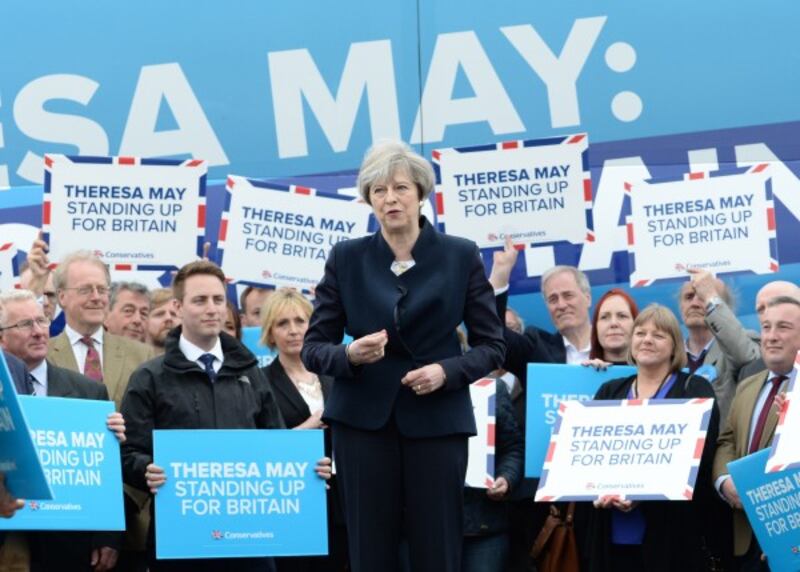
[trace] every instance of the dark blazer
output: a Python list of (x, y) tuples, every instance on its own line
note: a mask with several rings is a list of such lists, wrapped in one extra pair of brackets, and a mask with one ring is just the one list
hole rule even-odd
[[(715, 402), (713, 408), (692, 501), (688, 502), (652, 501), (642, 502), (639, 506), (646, 520), (646, 528), (643, 543), (644, 569), (654, 572), (689, 571), (707, 570), (701, 544), (703, 540), (713, 545), (716, 541), (708, 536), (723, 524), (717, 518), (724, 506), (716, 497), (711, 480), (711, 471), (719, 428), (719, 413)], [(592, 571), (613, 571), (610, 559), (611, 537), (611, 509), (594, 509), (588, 504), (582, 508), (590, 511), (587, 535), (582, 540), (582, 557), (588, 560), (586, 569)], [(714, 391), (710, 383), (702, 377), (679, 372), (677, 380), (665, 397), (671, 399), (700, 398), (715, 398)], [(595, 396), (597, 400), (615, 400), (626, 399), (635, 376), (608, 381), (602, 385)]]
[[(421, 231), (411, 253), (416, 265), (398, 277), (390, 269), (395, 256), (380, 233), (335, 244), (326, 263), (324, 277), (316, 289), (316, 305), (305, 339), (301, 357), (309, 370), (336, 378), (323, 417), (328, 421), (336, 421), (358, 429), (375, 430), (385, 426), (393, 413), (398, 430), (406, 437), (429, 437), (460, 434), (474, 434), (476, 430), (468, 385), (502, 365), (505, 348), (501, 323), (496, 312), (493, 291), (486, 278), (478, 249), (473, 242), (439, 233), (422, 217)], [(377, 362), (356, 367), (351, 365), (340, 342), (345, 331), (355, 339), (385, 329), (389, 335), (384, 358)], [(438, 362), (446, 373), (445, 387), (431, 394), (419, 396), (399, 383), (407, 371)], [(462, 353), (455, 329), (463, 322), (467, 325), (470, 352)]]
[(15, 356), (3, 350), (3, 355), (6, 361), (7, 366), (15, 387), (17, 394), (24, 395), (30, 394), (31, 388), (29, 385), (27, 368), (21, 360)]
[[(287, 428), (294, 428), (308, 419), (312, 413), (293, 382), (286, 373), (279, 359), (275, 358), (268, 366), (261, 368), (272, 388), (274, 397), (282, 415)], [(323, 400), (326, 401), (330, 393), (333, 380), (327, 376), (319, 376), (323, 394)]]
[[(83, 532), (59, 531), (28, 533), (31, 550), (31, 572), (54, 570), (56, 569), (83, 570), (89, 572), (92, 568), (89, 564), (91, 553), (94, 548), (107, 547), (119, 549), (123, 533), (113, 532)], [(73, 371), (47, 363), (47, 397), (56, 397), (101, 400), (109, 400), (107, 388), (103, 385)]]

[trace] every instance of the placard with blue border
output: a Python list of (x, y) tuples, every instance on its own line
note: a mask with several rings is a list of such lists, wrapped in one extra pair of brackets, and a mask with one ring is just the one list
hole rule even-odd
[(154, 463), (165, 470), (167, 479), (156, 495), (155, 506), (156, 528), (156, 555), (160, 559), (319, 555), (327, 554), (326, 494), (324, 481), (315, 474), (315, 464), (324, 456), (323, 432), (319, 430), (157, 430), (153, 432)]
[(766, 449), (731, 462), (727, 465), (753, 531), (765, 556), (772, 571), (800, 571), (800, 468), (765, 474), (764, 468), (770, 451)]
[(592, 501), (608, 494), (625, 499), (644, 501), (658, 500), (687, 501), (692, 499), (704, 447), (714, 399), (709, 398), (682, 399), (566, 401), (560, 404), (558, 417), (547, 452), (535, 498), (535, 502), (574, 501)]
[(507, 235), (515, 242), (532, 246), (562, 242), (577, 244), (595, 241), (592, 213), (592, 187), (588, 156), (588, 137), (586, 133), (540, 139), (506, 141), (476, 146), (435, 149), (431, 154), (437, 183), (436, 197), (437, 221), (444, 232), (474, 240), (482, 249), (502, 246)]
[(109, 401), (44, 397), (20, 396), (20, 403), (30, 424), (31, 433), (47, 478), (54, 493), (52, 500), (44, 499), (26, 500), (26, 510), (21, 511), (12, 519), (0, 519), (0, 529), (19, 530), (74, 530), (125, 531), (124, 506), (119, 442), (106, 424), (108, 414), (114, 412), (114, 403)]
[(45, 175), (42, 211), (42, 227), (52, 260), (58, 260), (68, 253), (91, 246), (94, 253), (115, 270), (160, 270), (176, 268), (203, 254), (206, 222), (206, 161), (199, 159), (182, 160), (130, 157), (99, 157), (50, 154), (44, 158)]
[(0, 472), (5, 473), (5, 487), (17, 498), (53, 499), (53, 493), (46, 479), (45, 474), (32, 440), (28, 424), (19, 403), (16, 391), (2, 351), (0, 353)]
[(576, 365), (532, 363), (528, 365), (527, 380), (525, 477), (540, 477), (554, 425), (558, 418), (558, 409), (561, 402), (569, 400), (587, 401), (592, 399), (601, 385), (608, 380), (630, 376), (636, 374), (636, 368), (631, 366), (611, 366), (604, 370)]

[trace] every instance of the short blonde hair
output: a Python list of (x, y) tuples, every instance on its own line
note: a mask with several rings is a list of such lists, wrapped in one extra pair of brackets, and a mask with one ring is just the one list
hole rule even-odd
[(411, 149), (406, 143), (399, 141), (383, 141), (375, 144), (367, 150), (358, 175), (357, 182), (358, 192), (364, 201), (371, 205), (369, 194), (370, 189), (373, 185), (390, 181), (399, 170), (405, 171), (417, 187), (419, 200), (426, 200), (435, 187), (435, 176), (431, 164)]
[[(673, 354), (671, 358), (670, 369), (670, 373), (676, 373), (685, 367), (688, 362), (686, 354), (684, 340), (678, 320), (672, 311), (668, 308), (659, 304), (654, 303), (647, 306), (644, 310), (639, 313), (634, 322), (632, 332), (635, 332), (636, 328), (648, 323), (652, 323), (655, 328), (668, 334), (673, 342)], [(631, 340), (628, 352), (628, 361), (635, 365), (636, 361), (632, 353), (633, 344)]]
[(94, 265), (102, 270), (106, 278), (107, 286), (110, 286), (110, 272), (108, 266), (97, 256), (87, 250), (80, 250), (68, 254), (63, 258), (55, 269), (53, 278), (54, 282), (54, 286), (56, 290), (62, 290), (68, 287), (67, 278), (69, 268), (73, 263), (80, 262), (86, 262)]
[(294, 289), (288, 288), (280, 288), (267, 298), (262, 306), (260, 315), (262, 328), (259, 343), (274, 350), (275, 346), (274, 340), (271, 339), (270, 332), (280, 314), (287, 309), (297, 309), (308, 319), (310, 318), (313, 308), (311, 304), (304, 296)]

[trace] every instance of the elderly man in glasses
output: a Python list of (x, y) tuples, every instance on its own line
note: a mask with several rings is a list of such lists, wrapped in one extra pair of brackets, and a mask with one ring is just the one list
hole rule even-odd
[[(0, 294), (0, 345), (5, 351), (22, 360), (30, 372), (29, 386), (25, 392), (40, 397), (52, 396), (85, 399), (108, 400), (108, 394), (105, 387), (75, 372), (48, 364), (47, 359), (50, 320), (45, 314), (35, 295), (27, 290), (11, 290)], [(12, 544), (22, 549), (26, 542), (29, 546), (33, 569), (57, 569), (82, 570), (91, 567), (97, 572), (113, 568), (116, 561), (121, 534), (116, 533), (61, 532), (57, 533), (30, 533), (23, 539)], [(125, 439), (123, 417), (116, 412), (109, 415), (107, 424), (121, 442)]]
[[(144, 363), (155, 357), (153, 348), (134, 340), (108, 333), (103, 327), (109, 308), (110, 276), (107, 266), (89, 251), (78, 251), (65, 256), (54, 272), (54, 283), (60, 305), (66, 318), (66, 324), (63, 332), (49, 341), (48, 360), (55, 365), (78, 372), (106, 386), (109, 395), (115, 402), (118, 410), (132, 372)], [(148, 495), (126, 486), (126, 518), (128, 525), (126, 541), (120, 558), (127, 567), (141, 565), (144, 560), (145, 537), (149, 522)]]

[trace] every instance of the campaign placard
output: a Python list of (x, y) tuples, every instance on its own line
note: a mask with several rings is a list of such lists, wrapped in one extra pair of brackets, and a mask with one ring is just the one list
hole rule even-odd
[(559, 417), (554, 428), (535, 497), (536, 502), (549, 502), (558, 500), (591, 501), (610, 494), (632, 500), (692, 500), (713, 403), (711, 398), (692, 399), (567, 401), (559, 405)]
[(465, 482), (467, 487), (480, 488), (489, 488), (494, 485), (495, 471), (496, 397), (496, 379), (485, 378), (470, 384), (470, 394), (478, 433), (468, 439), (468, 463)]
[(25, 509), (9, 520), (0, 519), (0, 529), (15, 530), (69, 530), (120, 531), (125, 530), (123, 491), (119, 442), (106, 425), (107, 416), (114, 411), (114, 402), (97, 400), (20, 396), (20, 403), (30, 424), (31, 434), (46, 477), (53, 491), (52, 500), (33, 497), (27, 500)]
[[(790, 380), (786, 392), (786, 399), (785, 404), (779, 415), (766, 467), (767, 473), (800, 468), (800, 441), (797, 437), (800, 433), (800, 385), (797, 381), (797, 373)], [(800, 353), (799, 351), (795, 361), (795, 370), (800, 364)]]
[(0, 243), (0, 291), (6, 291), (14, 289), (18, 285), (19, 279), (19, 269), (17, 261), (18, 250), (14, 246), (13, 242)]
[(572, 400), (583, 401), (592, 400), (597, 391), (604, 382), (613, 379), (627, 377), (636, 373), (636, 368), (631, 366), (611, 366), (604, 370), (578, 365), (530, 363), (527, 370), (525, 476), (535, 478), (540, 476), (554, 426), (558, 418), (558, 411), (561, 403)]
[(367, 234), (371, 211), (368, 205), (343, 195), (318, 193), (315, 189), (293, 185), (282, 185), (230, 175), (227, 180), (225, 204), (220, 227), (218, 254), (220, 266), (231, 279), (248, 284), (279, 287), (288, 286), (307, 290), (317, 284), (324, 274), (324, 266), (331, 248), (338, 242)]
[(767, 163), (760, 163), (753, 166), (722, 171), (691, 173), (680, 179), (661, 179), (625, 184), (625, 191), (630, 203), (630, 214), (626, 219), (631, 286), (648, 286), (656, 280), (686, 278), (686, 269), (701, 268), (717, 273), (752, 272), (762, 274), (778, 271), (778, 258), (772, 184)]
[(517, 243), (538, 244), (564, 241), (577, 244), (593, 240), (591, 177), (588, 162), (588, 136), (584, 133), (536, 140), (514, 141), (471, 147), (436, 149), (432, 155), (438, 184), (436, 192), (437, 220), (448, 234), (465, 237), (474, 241), (482, 248), (502, 246), (507, 235)]
[(165, 469), (167, 480), (156, 496), (156, 552), (159, 559), (315, 555), (327, 554), (327, 534), (325, 484), (314, 472), (316, 462), (324, 456), (323, 432), (318, 430), (157, 430), (153, 432), (154, 446), (154, 463)]
[(34, 446), (28, 423), (20, 406), (18, 397), (3, 352), (0, 350), (0, 471), (5, 475), (5, 486), (12, 495), (19, 498), (53, 499), (53, 494)]
[(765, 449), (727, 464), (748, 519), (771, 570), (776, 571), (793, 571), (800, 570), (800, 467), (773, 473), (765, 473), (764, 468), (769, 452)]
[(179, 267), (201, 256), (205, 238), (206, 162), (198, 159), (179, 160), (126, 157), (80, 157), (50, 154), (45, 156), (45, 179), (42, 221), (51, 261), (59, 261), (66, 253), (89, 248), (106, 263), (120, 269), (152, 270)]

